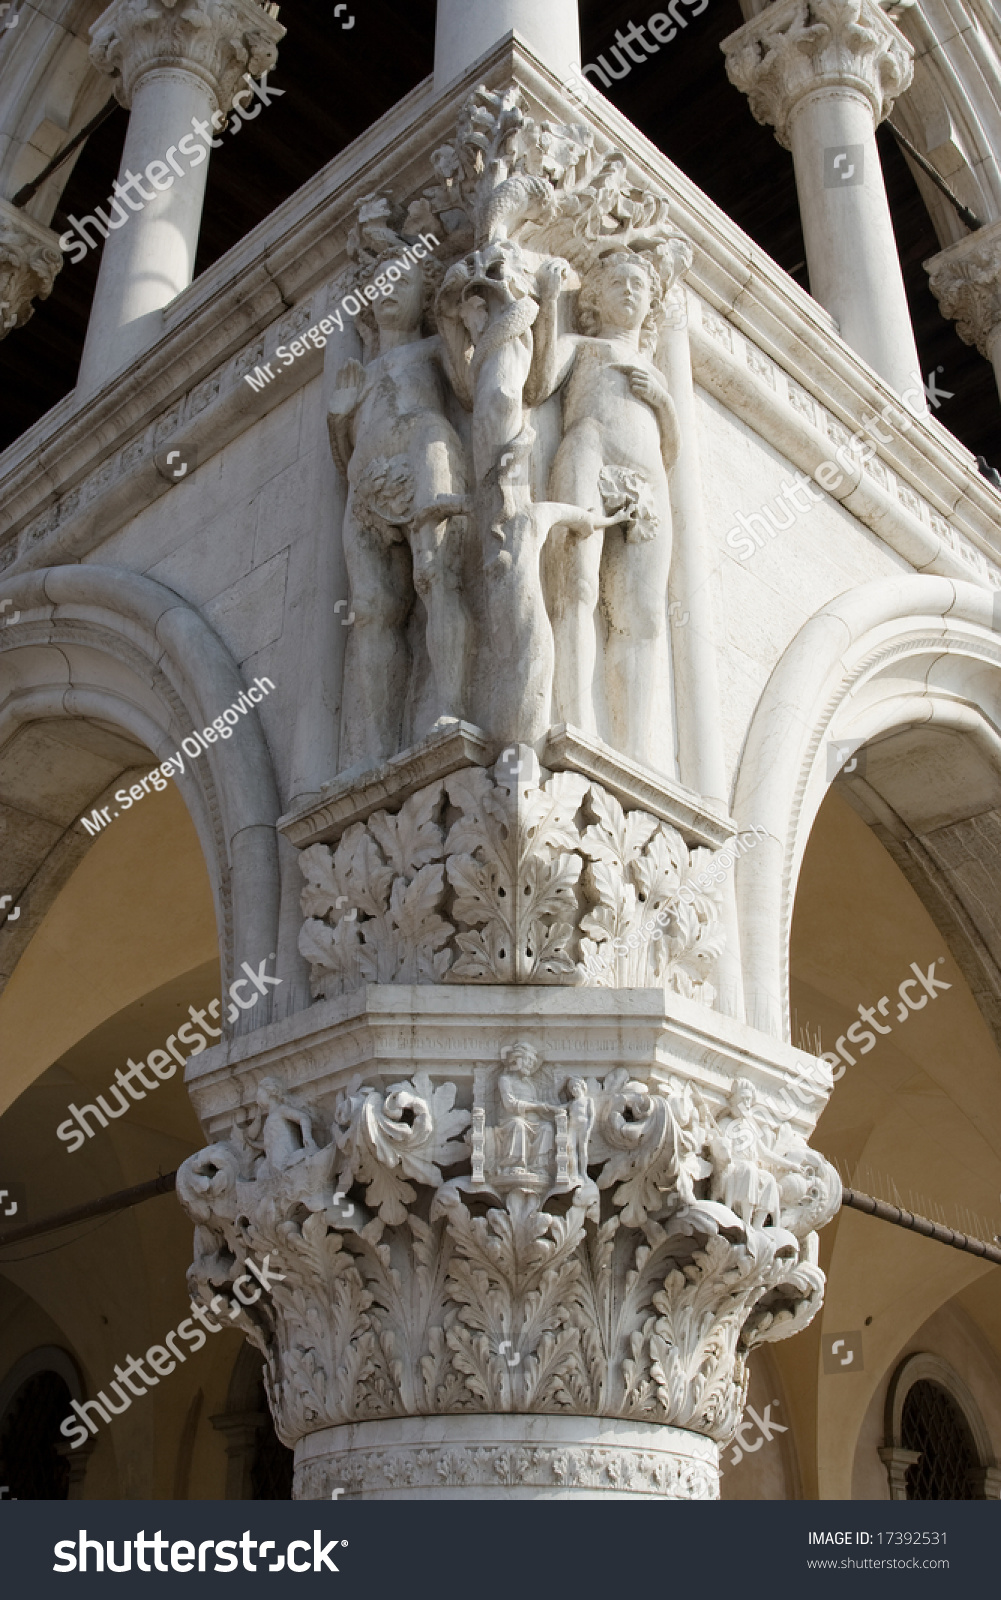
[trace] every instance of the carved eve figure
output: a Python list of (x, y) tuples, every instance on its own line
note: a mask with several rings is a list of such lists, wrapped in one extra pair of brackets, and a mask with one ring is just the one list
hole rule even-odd
[(350, 483), (342, 534), (354, 620), (348, 643), (350, 681), (344, 697), (347, 764), (373, 765), (397, 752), (409, 664), (403, 629), (417, 592), (427, 612), (427, 649), (433, 681), (434, 726), (462, 717), (467, 618), (458, 583), (467, 488), (462, 443), (444, 414), (446, 391), (440, 338), (422, 335), (426, 274), (420, 265), (384, 267), (396, 253), (390, 249), (366, 268), (370, 278), (383, 266), (391, 287), (370, 306), (378, 331), (377, 352), (365, 367), (353, 360), (340, 369), (328, 419), (333, 455)]
[(597, 648), (596, 613), (599, 600), (606, 625), (605, 680), (612, 742), (628, 756), (648, 762), (657, 742), (658, 695), (667, 681), (667, 584), (672, 545), (668, 475), (679, 449), (678, 421), (667, 388), (653, 361), (665, 286), (650, 254), (620, 248), (599, 256), (584, 278), (577, 308), (582, 336), (556, 337), (556, 302), (566, 273), (562, 261), (552, 260), (537, 275), (542, 306), (536, 329), (539, 364), (546, 366), (540, 399), (568, 380), (563, 402), (564, 434), (551, 471), (550, 496), (616, 522), (601, 538), (581, 523), (554, 529), (553, 569), (557, 575), (553, 603), (557, 717), (592, 734), (598, 732), (593, 697)]

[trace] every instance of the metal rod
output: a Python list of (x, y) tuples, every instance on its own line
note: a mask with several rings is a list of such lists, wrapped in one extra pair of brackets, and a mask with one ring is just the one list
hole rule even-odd
[(136, 1186), (110, 1194), (85, 1204), (0, 1233), (0, 1247), (55, 1231), (81, 1221), (126, 1209), (164, 1193), (172, 1192), (176, 1185), (176, 1170)]
[(118, 106), (118, 102), (113, 95), (102, 109), (80, 130), (46, 166), (37, 176), (19, 189), (10, 202), (15, 206), (22, 207), (29, 201), (48, 178), (67, 158), (70, 154), (104, 122)]
[(1001, 1265), (1001, 1248), (976, 1238), (971, 1237), (856, 1190), (845, 1188), (843, 1192), (843, 1205), (897, 1225), (997, 1264)]
[(900, 144), (916, 162), (952, 204), (964, 225), (973, 232), (986, 226), (955, 194), (928, 160), (898, 128), (887, 119), (887, 126)]

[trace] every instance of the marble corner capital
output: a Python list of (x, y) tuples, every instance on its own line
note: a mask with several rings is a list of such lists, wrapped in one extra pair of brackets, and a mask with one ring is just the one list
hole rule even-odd
[(924, 266), (929, 275), (929, 285), (944, 316), (956, 322), (959, 335), (967, 344), (974, 345), (985, 358), (992, 359), (992, 346), (1001, 328), (1001, 219), (968, 235), (926, 261)]
[(33, 314), (32, 300), (48, 298), (63, 261), (56, 234), (4, 199), (0, 199), (0, 340), (16, 327), (22, 327)]
[(257, 0), (187, 0), (181, 5), (172, 0), (113, 0), (91, 29), (90, 59), (95, 66), (113, 78), (116, 97), (128, 108), (139, 81), (152, 72), (183, 71), (203, 81), (221, 110), (228, 110), (245, 72), (255, 77), (275, 66), (278, 44), (286, 31)]
[(752, 113), (760, 123), (774, 126), (778, 142), (790, 149), (790, 117), (805, 96), (820, 90), (853, 90), (869, 101), (876, 126), (888, 116), (896, 99), (909, 87), (913, 74), (913, 47), (875, 0), (778, 0), (721, 42), (730, 81), (748, 96)]
[[(671, 1498), (708, 1498), (713, 1492), (713, 1445), (731, 1439), (746, 1401), (748, 1355), (757, 1345), (791, 1337), (814, 1318), (824, 1295), (816, 1234), (841, 1204), (838, 1173), (738, 1075), (713, 1105), (684, 1078), (626, 1066), (571, 1070), (546, 1054), (529, 1025), (507, 1045), (483, 1051), (470, 1077), (410, 1065), (396, 1081), (375, 1083), (356, 1073), (335, 1093), (303, 1095), (277, 1074), (260, 1079), (251, 1115), (178, 1169), (177, 1194), (195, 1225), (191, 1294), (241, 1329), (265, 1357), (265, 1383), (280, 1438), (298, 1448), (301, 1498), (357, 1469), (365, 1495), (440, 1485), (447, 1454), (425, 1431), (462, 1418), (442, 1436), (458, 1455), (443, 1485), (498, 1489), (511, 1448), (538, 1449), (525, 1463), (536, 1489), (624, 1489)], [(679, 1454), (698, 1469), (685, 1488), (679, 1475)], [(559, 1419), (555, 1429), (531, 1430), (540, 1415)], [(664, 1474), (654, 1470), (659, 1440)]]

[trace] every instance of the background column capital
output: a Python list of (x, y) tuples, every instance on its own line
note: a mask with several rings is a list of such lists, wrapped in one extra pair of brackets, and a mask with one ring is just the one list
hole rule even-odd
[(32, 300), (48, 298), (63, 261), (56, 234), (7, 201), (0, 199), (0, 340), (16, 326), (23, 326), (33, 314)]
[(955, 321), (959, 335), (968, 344), (974, 345), (988, 359), (992, 358), (991, 342), (1001, 326), (1001, 220), (963, 238), (924, 263), (931, 288), (945, 317)]
[(90, 60), (114, 79), (116, 96), (125, 107), (130, 107), (136, 86), (142, 78), (153, 71), (183, 71), (199, 78), (223, 111), (228, 109), (245, 71), (255, 77), (274, 66), (284, 29), (257, 0), (187, 0), (183, 7), (172, 0), (114, 0), (91, 29)]
[(869, 101), (876, 126), (888, 116), (897, 97), (909, 87), (913, 74), (913, 47), (873, 0), (779, 0), (721, 42), (730, 81), (748, 96), (752, 112), (758, 122), (774, 126), (779, 143), (790, 149), (788, 125), (794, 108), (807, 95), (822, 89), (851, 89)]

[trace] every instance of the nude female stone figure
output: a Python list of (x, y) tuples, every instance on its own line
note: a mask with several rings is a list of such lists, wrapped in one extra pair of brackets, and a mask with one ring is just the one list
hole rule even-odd
[(555, 690), (557, 718), (593, 735), (598, 732), (594, 695), (599, 603), (606, 632), (604, 667), (611, 742), (626, 755), (649, 764), (658, 744), (658, 705), (668, 682), (667, 584), (671, 555), (671, 515), (668, 474), (679, 450), (677, 418), (664, 381), (652, 360), (663, 286), (655, 263), (643, 252), (620, 248), (598, 259), (585, 276), (577, 309), (582, 335), (555, 336), (555, 306), (567, 269), (556, 259), (539, 270), (540, 312), (535, 331), (545, 376), (532, 400), (536, 403), (566, 382), (563, 400), (564, 433), (550, 474), (550, 498), (579, 506), (598, 516), (615, 517), (618, 526), (588, 534), (586, 524), (554, 528), (553, 566), (558, 575), (552, 605), (556, 657)]

